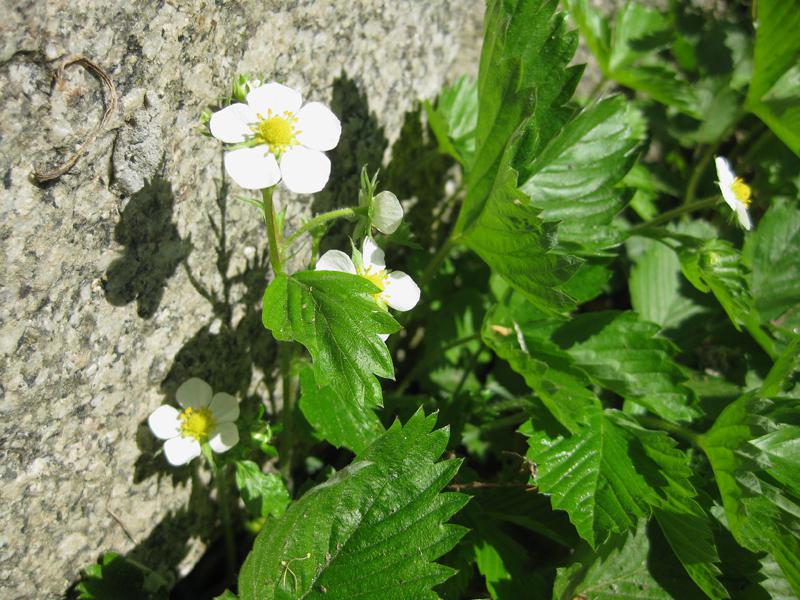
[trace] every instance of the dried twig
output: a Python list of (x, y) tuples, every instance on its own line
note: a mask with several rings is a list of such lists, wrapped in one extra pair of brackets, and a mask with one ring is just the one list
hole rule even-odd
[(101, 120), (89, 134), (79, 149), (57, 168), (45, 171), (35, 168), (33, 176), (40, 183), (58, 178), (64, 174), (72, 168), (90, 145), (94, 142), (97, 136), (103, 129), (113, 113), (118, 109), (118, 94), (112, 81), (106, 72), (98, 65), (85, 57), (77, 55), (67, 57), (62, 60), (54, 75), (57, 87), (63, 85), (64, 79), (64, 71), (69, 65), (79, 64), (100, 79), (108, 91), (109, 101), (103, 116)]
[(501, 488), (517, 488), (522, 489), (527, 492), (533, 492), (537, 491), (537, 487), (526, 483), (520, 483), (508, 482), (504, 483), (500, 482), (489, 482), (473, 481), (475, 482), (463, 483), (456, 483), (448, 485), (447, 488), (455, 491), (478, 489)]
[(107, 508), (108, 513), (115, 521), (120, 527), (128, 538), (133, 544), (138, 545), (138, 543), (122, 521), (112, 510)]

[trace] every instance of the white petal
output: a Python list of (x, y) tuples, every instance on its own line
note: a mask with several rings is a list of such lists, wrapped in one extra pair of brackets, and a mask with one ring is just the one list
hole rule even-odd
[(372, 224), (380, 231), (386, 234), (394, 233), (402, 222), (404, 211), (396, 195), (389, 191), (384, 191), (375, 196), (373, 203), (373, 211)]
[(253, 111), (262, 116), (266, 117), (270, 109), (273, 114), (281, 114), (287, 111), (291, 113), (297, 113), (300, 108), (302, 100), (300, 93), (288, 87), (278, 83), (272, 82), (261, 86), (249, 92), (246, 97), (248, 104)]
[(231, 422), (236, 421), (239, 416), (240, 410), (238, 401), (232, 396), (226, 393), (216, 393), (213, 397), (209, 406), (214, 418), (218, 423)]
[(329, 178), (331, 169), (330, 160), (322, 152), (299, 146), (291, 149), (282, 155), (280, 169), (284, 185), (291, 191), (295, 193), (308, 194), (317, 192), (323, 189)]
[(380, 339), (385, 342), (388, 338), (390, 334), (378, 334)]
[(179, 435), (181, 422), (179, 418), (179, 411), (173, 407), (168, 405), (162, 405), (153, 412), (148, 418), (148, 424), (153, 434), (158, 438), (164, 440), (170, 439)]
[(180, 466), (189, 463), (191, 460), (200, 455), (201, 451), (201, 447), (199, 442), (193, 438), (185, 438), (179, 436), (166, 441), (163, 448), (165, 456), (168, 462), (174, 466)]
[(420, 289), (409, 275), (400, 271), (394, 271), (389, 273), (386, 280), (384, 292), (381, 294), (381, 298), (392, 308), (399, 311), (407, 311), (412, 309), (418, 302), (420, 298)]
[(353, 261), (348, 255), (341, 251), (337, 250), (329, 250), (320, 257), (316, 265), (315, 270), (320, 271), (335, 271), (356, 274), (356, 270)]
[(729, 188), (735, 179), (735, 175), (732, 170), (727, 160), (723, 157), (715, 157), (715, 164), (719, 183), (721, 187)]
[(201, 379), (197, 378), (190, 378), (181, 385), (176, 392), (176, 398), (179, 404), (184, 408), (191, 408), (196, 409), (208, 406), (212, 398), (213, 391), (210, 385)]
[(739, 205), (735, 209), (739, 222), (744, 229), (750, 231), (752, 228), (752, 224), (747, 207), (743, 203), (739, 203)]
[(249, 124), (257, 122), (257, 115), (248, 105), (240, 103), (236, 103), (214, 113), (211, 117), (209, 124), (210, 130), (213, 136), (222, 141), (228, 143), (237, 143), (242, 142), (254, 132), (249, 128)]
[(217, 453), (223, 453), (238, 443), (239, 439), (239, 434), (236, 425), (232, 423), (221, 423), (216, 429), (214, 433), (209, 440), (209, 444), (213, 451)]
[(362, 259), (365, 270), (369, 270), (376, 271), (381, 269), (385, 269), (385, 256), (383, 251), (370, 236), (364, 238), (362, 245)]
[(255, 190), (271, 187), (279, 182), (281, 176), (276, 159), (267, 149), (264, 144), (250, 148), (241, 148), (225, 154), (224, 162), (227, 173), (242, 188)]
[(337, 146), (341, 133), (341, 124), (338, 118), (324, 105), (318, 102), (312, 102), (304, 105), (297, 116), (298, 120), (297, 127), (300, 132), (296, 137), (300, 143), (310, 148), (322, 151), (331, 150)]

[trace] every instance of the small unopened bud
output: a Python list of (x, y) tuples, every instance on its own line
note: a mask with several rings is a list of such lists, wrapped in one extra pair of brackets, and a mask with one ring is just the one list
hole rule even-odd
[(397, 197), (391, 191), (383, 191), (375, 196), (373, 200), (372, 215), (372, 225), (383, 233), (388, 234), (395, 232), (401, 223), (404, 213), (403, 209)]

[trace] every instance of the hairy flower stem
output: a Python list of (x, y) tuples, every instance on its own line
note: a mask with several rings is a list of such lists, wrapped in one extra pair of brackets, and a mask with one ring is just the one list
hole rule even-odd
[(273, 201), (273, 188), (266, 188), (262, 190), (263, 201), (262, 206), (264, 218), (267, 230), (269, 250), (269, 258), (274, 274), (277, 275), (282, 272), (282, 263), (281, 248), (282, 242), (281, 237), (281, 233), (278, 228), (276, 216)]
[(720, 201), (720, 197), (714, 196), (688, 204), (684, 204), (674, 209), (668, 211), (649, 221), (630, 228), (627, 232), (630, 235), (637, 235), (650, 228), (668, 222), (678, 216), (694, 211), (712, 207)]
[(212, 470), (217, 493), (217, 499), (223, 531), (225, 552), (226, 572), (226, 578), (225, 583), (227, 587), (234, 582), (234, 578), (236, 566), (236, 555), (234, 543), (233, 529), (231, 519), (230, 507), (228, 501), (225, 472), (225, 465), (219, 465), (214, 458), (212, 450), (206, 442), (202, 446), (202, 452)]
[(287, 238), (286, 243), (287, 246), (291, 245), (294, 241), (304, 233), (312, 231), (327, 222), (341, 218), (347, 218), (367, 214), (367, 207), (348, 207), (327, 212), (318, 215), (312, 218), (301, 226)]

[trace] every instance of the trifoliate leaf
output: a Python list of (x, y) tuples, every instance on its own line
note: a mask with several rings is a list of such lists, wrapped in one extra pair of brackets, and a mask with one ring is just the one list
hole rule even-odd
[(690, 317), (705, 310), (680, 291), (680, 264), (677, 254), (671, 249), (662, 243), (653, 243), (636, 261), (630, 273), (629, 282), (631, 301), (633, 308), (644, 320), (659, 324), (664, 329), (674, 328)]
[(610, 225), (612, 218), (623, 209), (625, 204), (624, 191), (614, 187), (630, 169), (636, 157), (636, 151), (644, 136), (645, 129), (641, 115), (621, 96), (607, 98), (588, 108), (566, 124), (563, 128), (532, 161), (520, 169), (520, 187), (531, 199), (534, 206), (542, 209), (541, 217), (546, 221), (560, 221), (559, 240), (562, 244), (572, 244), (584, 248), (607, 247), (620, 242), (619, 234)]
[(429, 124), (438, 142), (440, 151), (450, 155), (457, 160), (468, 169), (474, 156), (475, 148), (475, 132), (478, 115), (478, 106), (477, 83), (475, 79), (463, 75), (455, 83), (442, 89), (436, 101), (435, 107), (429, 102), (425, 102), (425, 106)]
[(572, 566), (559, 569), (554, 586), (553, 600), (572, 600), (580, 598), (595, 600), (671, 600), (678, 597), (684, 600), (699, 599), (705, 597), (685, 577), (674, 559), (670, 557), (663, 540), (641, 520), (634, 532), (608, 541), (594, 552), (584, 544), (574, 555)]
[(507, 361), (513, 370), (520, 374), (529, 386), (561, 424), (573, 433), (579, 431), (586, 416), (595, 412), (601, 408), (600, 402), (595, 393), (588, 389), (591, 382), (584, 372), (574, 366), (574, 360), (557, 346), (548, 340), (534, 337), (526, 338), (524, 326), (514, 320), (512, 315), (504, 306), (498, 306), (487, 314), (482, 331), (482, 340), (500, 357)]
[(433, 430), (436, 417), (417, 412), (403, 427), (397, 422), (370, 446), (357, 456), (353, 463), (326, 482), (313, 488), (290, 506), (281, 518), (268, 523), (258, 536), (253, 550), (243, 565), (239, 581), (240, 600), (266, 600), (274, 598), (303, 598), (325, 600), (364, 598), (437, 598), (432, 588), (449, 577), (451, 570), (433, 562), (456, 544), (465, 529), (444, 523), (465, 504), (467, 496), (456, 493), (439, 493), (455, 474), (459, 466), (459, 460), (437, 461), (447, 446), (447, 429)]
[(728, 592), (718, 579), (721, 574), (718, 565), (719, 559), (712, 532), (712, 520), (695, 498), (696, 492), (689, 479), (692, 475), (689, 457), (677, 447), (676, 442), (663, 431), (643, 428), (630, 418), (619, 413), (614, 413), (616, 423), (631, 433), (638, 439), (640, 446), (632, 444), (631, 456), (637, 469), (649, 481), (660, 497), (653, 505), (654, 516), (671, 548), (691, 578), (710, 598), (719, 599), (729, 598)]
[(541, 493), (550, 494), (553, 509), (566, 511), (582, 538), (595, 548), (613, 533), (623, 533), (636, 526), (637, 518), (650, 515), (650, 505), (658, 501), (658, 496), (642, 475), (636, 471), (629, 455), (633, 436), (616, 425), (608, 413), (599, 411), (587, 419), (587, 425), (576, 434), (540, 443), (536, 436), (530, 438), (529, 458), (539, 466), (536, 482)]
[(646, 408), (656, 414), (670, 420), (689, 420), (700, 414), (692, 391), (682, 383), (687, 379), (673, 359), (677, 351), (671, 341), (658, 335), (659, 327), (642, 320), (634, 313), (595, 312), (579, 315), (556, 332), (554, 339), (574, 358), (576, 365), (604, 387)]
[(800, 155), (800, 96), (797, 91), (800, 69), (797, 63), (800, 52), (800, 37), (796, 34), (800, 26), (800, 7), (796, 0), (759, 0), (757, 7), (757, 24), (752, 77), (747, 99), (747, 107), (764, 121), (796, 154)]
[(305, 418), (322, 438), (337, 447), (345, 446), (357, 453), (365, 448), (385, 430), (374, 411), (370, 408), (365, 409), (348, 397), (340, 397), (331, 386), (317, 387), (313, 369), (307, 365), (299, 374), (301, 393), (299, 404)]
[(756, 231), (747, 238), (743, 253), (752, 271), (752, 291), (756, 308), (763, 322), (770, 321), (779, 317), (789, 309), (800, 304), (800, 211), (797, 206), (786, 202), (779, 201), (773, 204), (758, 224)]
[(486, 9), (484, 42), (478, 81), (478, 121), (476, 129), (476, 154), (467, 176), (467, 194), (455, 227), (454, 239), (467, 245), (511, 284), (526, 294), (538, 308), (553, 314), (570, 310), (575, 302), (560, 288), (577, 266), (574, 260), (551, 253), (555, 241), (555, 227), (543, 224), (539, 212), (517, 188), (517, 172), (530, 162), (571, 116), (572, 109), (564, 106), (574, 90), (581, 69), (566, 67), (575, 51), (577, 38), (567, 30), (563, 15), (555, 13), (556, 3), (552, 0), (519, 0), (512, 2), (494, 0)]
[(365, 278), (349, 274), (330, 271), (305, 271), (291, 275), (279, 274), (271, 283), (264, 294), (262, 319), (265, 327), (271, 330), (276, 339), (283, 341), (297, 341), (307, 348), (312, 357), (316, 381), (319, 386), (329, 385), (341, 397), (351, 398), (358, 405), (367, 407), (381, 405), (381, 385), (374, 375), (386, 378), (393, 378), (393, 365), (389, 351), (378, 335), (396, 332), (400, 326), (371, 296), (380, 290)]
[(235, 478), (237, 487), (244, 502), (249, 511), (256, 517), (264, 517), (270, 515), (277, 517), (283, 513), (290, 500), (288, 491), (280, 476), (273, 473), (264, 473), (259, 465), (251, 460), (235, 461)]
[(752, 300), (749, 294), (745, 268), (739, 253), (728, 241), (717, 239), (710, 239), (698, 246), (683, 246), (679, 252), (681, 267), (686, 278), (698, 289), (703, 292), (711, 291), (717, 299), (737, 329), (748, 321), (752, 310)]
[[(699, 444), (709, 459), (723, 503), (729, 529), (738, 543), (754, 552), (768, 551), (777, 562), (796, 594), (800, 594), (800, 506), (790, 494), (771, 483), (770, 453), (781, 447), (784, 435), (788, 434), (789, 445), (777, 453), (792, 465), (792, 428), (772, 438), (768, 436), (783, 428), (770, 418), (770, 414), (786, 411), (791, 415), (797, 415), (797, 401), (771, 401), (744, 396), (726, 408), (719, 416), (710, 430), (698, 438)], [(784, 465), (780, 463), (775, 473), (785, 477)], [(766, 455), (756, 444), (757, 440), (767, 447)]]

